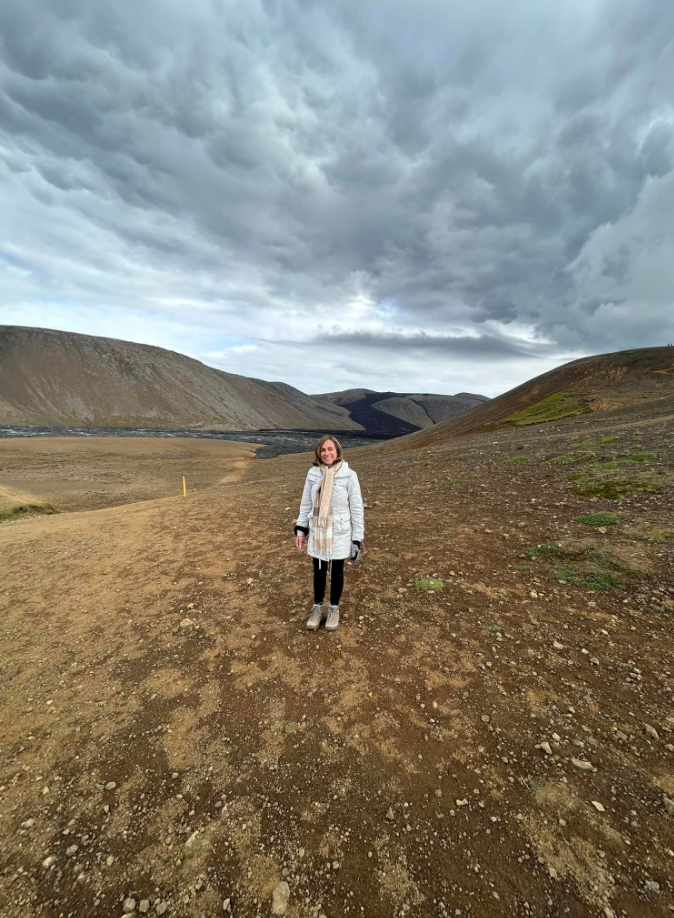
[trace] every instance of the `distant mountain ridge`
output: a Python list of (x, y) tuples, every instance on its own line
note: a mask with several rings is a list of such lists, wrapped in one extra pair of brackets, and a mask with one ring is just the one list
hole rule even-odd
[(1, 425), (129, 427), (185, 427), (233, 430), (278, 429), (357, 430), (362, 428), (351, 419), (347, 410), (330, 401), (315, 399), (284, 383), (263, 381), (221, 371), (184, 355), (158, 347), (62, 331), (16, 326), (0, 326), (0, 421)]
[(368, 389), (357, 388), (336, 392), (320, 394), (311, 397), (324, 401), (329, 401), (344, 408), (349, 412), (351, 419), (371, 431), (395, 428), (401, 434), (431, 427), (440, 422), (484, 404), (490, 400), (485, 396), (462, 393), (455, 395), (444, 395), (391, 392), (378, 392)]

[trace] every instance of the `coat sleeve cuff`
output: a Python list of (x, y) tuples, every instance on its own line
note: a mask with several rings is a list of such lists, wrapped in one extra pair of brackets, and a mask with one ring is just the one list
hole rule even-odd
[(362, 541), (360, 540), (353, 539), (352, 542), (360, 549), (362, 546)]
[(295, 525), (294, 530), (294, 535), (302, 534), (306, 536), (310, 533), (308, 527), (304, 527), (299, 525)]

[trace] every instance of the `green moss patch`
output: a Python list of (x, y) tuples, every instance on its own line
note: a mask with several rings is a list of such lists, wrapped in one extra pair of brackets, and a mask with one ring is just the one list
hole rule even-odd
[(617, 517), (612, 513), (605, 511), (601, 511), (590, 514), (582, 515), (574, 518), (574, 521), (592, 526), (604, 526), (615, 525), (618, 521)]
[(17, 519), (24, 516), (33, 515), (49, 515), (58, 513), (59, 511), (51, 505), (46, 503), (27, 503), (0, 508), (0, 522), (4, 522)]
[(440, 579), (429, 577), (419, 579), (415, 584), (415, 588), (420, 591), (435, 590), (442, 590), (444, 585)]
[(594, 454), (587, 451), (581, 452), (572, 452), (547, 460), (545, 460), (547, 464), (556, 465), (560, 465), (575, 464), (581, 462), (586, 462), (590, 459), (594, 458)]
[(564, 551), (560, 543), (556, 542), (551, 543), (545, 543), (539, 544), (529, 549), (527, 553), (529, 558), (534, 559), (553, 557), (556, 557), (564, 554)]
[(598, 566), (590, 567), (586, 565), (582, 567), (570, 562), (565, 562), (552, 572), (554, 577), (561, 582), (595, 591), (606, 590), (620, 586), (620, 581), (615, 575), (601, 570)]
[(648, 476), (639, 477), (623, 477), (585, 483), (577, 482), (573, 489), (574, 493), (580, 496), (601, 498), (609, 500), (618, 500), (630, 494), (642, 491), (655, 492), (662, 490), (661, 486), (655, 482)]
[(558, 392), (543, 399), (505, 418), (504, 423), (519, 427), (548, 422), (587, 413), (590, 409), (574, 395), (566, 392)]

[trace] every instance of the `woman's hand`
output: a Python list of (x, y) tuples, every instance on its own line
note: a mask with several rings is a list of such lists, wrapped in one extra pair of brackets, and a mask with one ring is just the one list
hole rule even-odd
[(295, 538), (296, 547), (298, 551), (304, 551), (304, 535), (297, 534)]

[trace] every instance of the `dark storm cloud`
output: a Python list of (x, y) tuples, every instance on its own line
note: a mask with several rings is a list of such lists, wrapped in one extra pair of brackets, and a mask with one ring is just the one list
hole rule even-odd
[[(301, 0), (161, 2), (5, 0), (0, 11), (0, 174), (7, 206), (0, 227), (16, 258), (30, 254), (34, 268), (5, 287), (5, 302), (36, 301), (57, 284), (78, 303), (133, 300), (144, 309), (178, 296), (204, 304), (213, 322), (239, 322), (238, 334), (253, 337), (270, 322), (277, 337), (313, 339), (316, 316), (364, 298), (374, 310), (382, 303), (403, 330), (398, 336), (381, 317), (356, 328), (359, 312), (349, 317), (353, 335), (331, 340), (403, 353), (411, 347), (489, 357), (614, 349), (674, 336), (665, 262), (674, 231), (659, 202), (669, 200), (674, 180), (674, 113), (672, 109), (674, 6), (669, 0), (603, 0), (553, 5), (525, 0), (506, 8), (496, 0), (481, 0), (467, 7), (442, 0), (389, 0), (358, 5)], [(492, 334), (493, 323), (534, 329), (527, 337)]]

